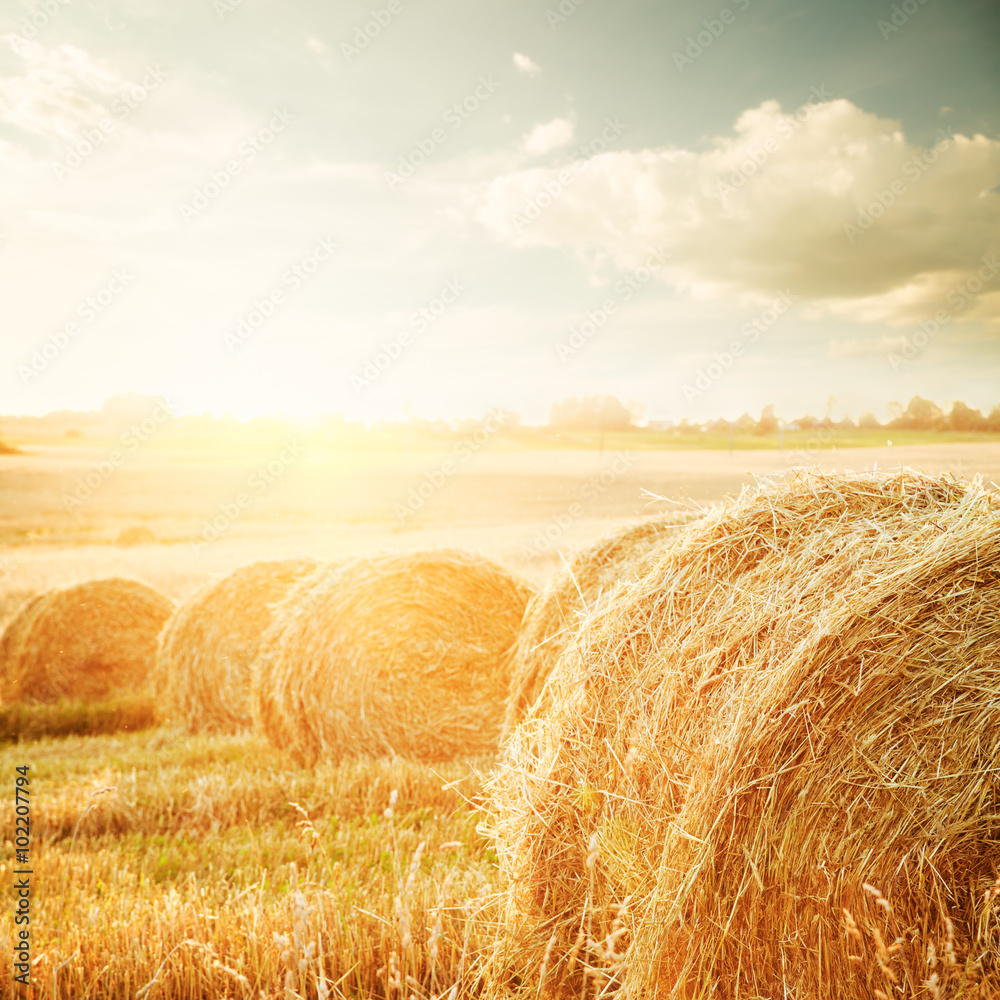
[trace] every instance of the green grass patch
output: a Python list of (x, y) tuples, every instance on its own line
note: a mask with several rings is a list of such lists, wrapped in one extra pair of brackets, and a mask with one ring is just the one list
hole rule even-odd
[(90, 736), (147, 729), (155, 724), (154, 702), (151, 698), (143, 696), (128, 696), (95, 703), (67, 701), (50, 704), (17, 703), (0, 707), (0, 742), (20, 742), (48, 737), (79, 736)]

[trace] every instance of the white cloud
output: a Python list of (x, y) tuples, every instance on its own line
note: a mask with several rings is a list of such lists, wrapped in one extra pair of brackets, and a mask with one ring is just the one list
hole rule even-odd
[[(735, 134), (717, 137), (706, 149), (651, 149), (603, 153), (572, 172), (570, 184), (558, 180), (565, 167), (523, 169), (495, 177), (483, 196), (477, 215), (498, 240), (517, 246), (550, 246), (592, 255), (596, 249), (623, 266), (631, 266), (653, 246), (664, 248), (672, 257), (671, 277), (678, 285), (703, 292), (764, 298), (785, 287), (816, 312), (900, 325), (922, 320), (1000, 249), (1000, 142), (981, 136), (943, 135), (927, 150), (908, 143), (898, 123), (867, 113), (845, 99), (809, 105), (788, 116), (774, 100), (744, 112), (735, 123)], [(973, 295), (961, 315), (1000, 324), (1000, 277)]]
[(551, 121), (537, 125), (523, 137), (520, 143), (520, 150), (532, 156), (539, 156), (566, 145), (572, 140), (574, 133), (574, 127), (572, 122), (564, 118), (556, 118)]
[(48, 138), (70, 139), (108, 113), (107, 108), (84, 91), (106, 96), (119, 92), (127, 82), (119, 73), (102, 61), (95, 60), (79, 48), (66, 44), (50, 49), (15, 35), (7, 35), (10, 48), (27, 63), (24, 75), (0, 77), (0, 121), (30, 133)]
[(513, 61), (517, 71), (525, 75), (532, 76), (536, 76), (541, 73), (541, 67), (526, 55), (516, 52), (513, 55)]

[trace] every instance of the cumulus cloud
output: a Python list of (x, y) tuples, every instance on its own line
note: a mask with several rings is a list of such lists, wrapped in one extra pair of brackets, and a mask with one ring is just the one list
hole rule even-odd
[(567, 119), (557, 118), (551, 121), (537, 125), (523, 137), (520, 143), (520, 150), (532, 156), (539, 156), (566, 145), (572, 140), (574, 133), (573, 123)]
[(513, 55), (513, 62), (518, 72), (530, 76), (537, 76), (542, 71), (540, 66), (527, 56), (521, 53), (515, 52)]
[[(719, 136), (702, 149), (647, 149), (604, 153), (574, 166), (522, 169), (494, 178), (483, 195), (477, 216), (498, 240), (517, 246), (552, 246), (592, 255), (595, 247), (623, 267), (632, 265), (654, 245), (671, 253), (671, 280), (705, 294), (735, 294), (762, 299), (786, 288), (815, 312), (899, 325), (924, 320), (1000, 250), (1000, 142), (978, 135), (967, 137), (942, 130), (930, 148), (909, 143), (898, 123), (866, 112), (844, 99), (812, 103), (789, 115), (773, 100), (746, 111), (735, 121), (734, 134)], [(1000, 328), (1000, 280), (984, 281), (963, 307), (962, 316), (984, 319)]]

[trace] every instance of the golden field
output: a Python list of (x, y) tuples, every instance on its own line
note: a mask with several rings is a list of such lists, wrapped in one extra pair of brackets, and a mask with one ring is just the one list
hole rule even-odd
[[(484, 831), (482, 788), (493, 762), (485, 758), (434, 766), (384, 758), (300, 766), (256, 736), (189, 736), (163, 728), (89, 737), (45, 738), (0, 746), (8, 790), (2, 801), (5, 885), (14, 866), (14, 768), (30, 767), (33, 971), (25, 997), (95, 998), (465, 996), (480, 992), (482, 970), (507, 944), (498, 932), (501, 881), (492, 842)], [(26, 453), (0, 457), (0, 619), (7, 620), (26, 597), (43, 590), (114, 575), (140, 579), (180, 602), (207, 581), (255, 560), (301, 558), (328, 560), (372, 552), (404, 552), (448, 546), (488, 555), (540, 588), (573, 552), (623, 521), (680, 507), (649, 498), (644, 491), (697, 507), (711, 505), (759, 477), (781, 472), (791, 463), (833, 470), (907, 466), (1000, 482), (1000, 444), (952, 443), (837, 450), (677, 451), (475, 449), (465, 458), (448, 449), (355, 451), (279, 438), (206, 447), (152, 442), (103, 474), (112, 441), (15, 442)], [(6, 919), (0, 932), (0, 992), (12, 981), (13, 923)], [(541, 983), (511, 981), (508, 990), (535, 997)], [(133, 545), (121, 533), (140, 526), (149, 530)], [(592, 996), (610, 982), (594, 977)]]

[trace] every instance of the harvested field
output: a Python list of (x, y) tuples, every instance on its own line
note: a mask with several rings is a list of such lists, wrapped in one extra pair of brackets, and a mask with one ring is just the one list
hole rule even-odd
[[(665, 915), (666, 902), (617, 908), (623, 887), (670, 875), (642, 819), (665, 826), (652, 798), (666, 777), (686, 777), (659, 737), (639, 743), (633, 761), (612, 726), (601, 730), (647, 800), (641, 806), (608, 749), (602, 762), (570, 726), (564, 751), (584, 767), (583, 781), (566, 791), (578, 804), (579, 841), (569, 836), (558, 809), (554, 830), (569, 846), (552, 864), (550, 900), (513, 910), (505, 842), (488, 836), (490, 808), (479, 781), (498, 767), (494, 753), (470, 762), (408, 761), (385, 755), (298, 759), (252, 732), (186, 734), (151, 727), (153, 699), (124, 694), (105, 699), (3, 705), (0, 753), (6, 773), (28, 764), (32, 835), (32, 990), (36, 997), (167, 1000), (204, 996), (276, 1000), (288, 988), (303, 996), (400, 998), (403, 985), (419, 1000), (450, 996), (505, 1000), (552, 997), (574, 982), (565, 972), (572, 958), (591, 967), (586, 998), (612, 993), (649, 947), (649, 927), (637, 934), (643, 915)], [(235, 455), (137, 455), (72, 519), (61, 509), (59, 468), (86, 471), (108, 446), (83, 440), (51, 457), (13, 456), (16, 469), (2, 483), (9, 541), (0, 557), (0, 612), (10, 619), (30, 596), (113, 575), (147, 580), (180, 603), (255, 560), (320, 559), (343, 563), (366, 552), (414, 553), (449, 545), (487, 554), (541, 590), (611, 527), (653, 511), (640, 488), (708, 506), (741, 486), (744, 471), (775, 472), (779, 453), (645, 453), (609, 490), (588, 501), (612, 458), (591, 453), (492, 453), (432, 499), (417, 521), (397, 522), (390, 513), (426, 456), (378, 456), (387, 478), (350, 471), (338, 456), (326, 469), (303, 462), (216, 542), (203, 545), (195, 517), (209, 514), (231, 485), (250, 474)], [(822, 923), (822, 940), (796, 942), (783, 930), (790, 911), (815, 912), (827, 889), (771, 862), (803, 839), (802, 807), (777, 775), (772, 787), (786, 811), (769, 813), (769, 822), (796, 819), (777, 848), (772, 830), (758, 831), (765, 855), (746, 843), (766, 889), (753, 947), (771, 947), (772, 968), (762, 959), (742, 1000), (785, 996), (775, 977), (824, 962), (824, 1000), (857, 994), (837, 992), (845, 955), (870, 991), (865, 995), (933, 997), (931, 989), (906, 985), (921, 970), (913, 934), (898, 926), (911, 904), (898, 886), (872, 880), (851, 912), (861, 943), (846, 918)], [(871, 733), (857, 738), (811, 707), (805, 720), (785, 716), (801, 740), (817, 718), (830, 738), (816, 752), (846, 762), (826, 779), (834, 798), (806, 796), (805, 802), (847, 802), (833, 820), (817, 820), (821, 841), (863, 823), (886, 840), (907, 822), (900, 808), (919, 762), (899, 771), (898, 788), (877, 769), (860, 781), (865, 759), (883, 769), (887, 712), (879, 684), (889, 684), (864, 653), (861, 693), (838, 711), (873, 698)], [(722, 939), (714, 996), (736, 996), (725, 970), (745, 930), (730, 878), (747, 871), (695, 826), (682, 825), (712, 845), (724, 864), (717, 877), (693, 841), (692, 883), (704, 890), (689, 906), (700, 922), (686, 929), (664, 916), (662, 929), (692, 943), (721, 911), (735, 913), (731, 937)], [(930, 802), (913, 810), (925, 823), (932, 807), (943, 857), (964, 828), (971, 857), (985, 856), (952, 769), (964, 764), (950, 743), (941, 758), (944, 783), (924, 782)], [(964, 975), (969, 926), (959, 897), (942, 890), (954, 931), (937, 938), (937, 966), (922, 969), (946, 1000), (982, 996)], [(942, 467), (987, 472), (995, 466), (995, 445), (940, 450)], [(793, 512), (772, 548), (808, 558), (793, 536), (815, 524), (838, 520), (831, 510), (817, 522), (806, 508)], [(998, 897), (980, 898), (981, 966), (996, 962)], [(721, 556), (764, 530), (763, 518), (753, 529), (737, 525), (712, 550), (723, 581), (744, 579)], [(736, 645), (750, 656), (749, 616), (733, 588), (729, 620)], [(591, 879), (599, 909), (575, 902), (550, 910), (569, 884)], [(14, 975), (16, 927), (0, 925), (0, 980)], [(753, 787), (737, 793), (736, 844), (760, 804)], [(149, 523), (160, 542), (124, 547), (112, 544), (123, 528)], [(791, 583), (771, 599), (812, 617), (822, 602), (795, 601)], [(930, 722), (907, 711), (903, 729), (924, 747)], [(985, 698), (958, 690), (959, 703), (974, 722)], [(595, 686), (610, 713), (628, 685)], [(677, 997), (697, 996), (699, 965), (693, 963)], [(710, 683), (695, 704), (701, 713), (740, 704), (709, 701)], [(962, 641), (963, 585), (957, 585), (955, 643)], [(595, 621), (620, 597), (599, 589)], [(15, 799), (0, 807), (0, 824), (13, 830)], [(709, 745), (698, 749), (709, 763), (734, 759)], [(772, 717), (764, 711), (744, 735), (749, 742)], [(855, 869), (877, 880), (883, 856)], [(526, 768), (520, 780), (536, 795), (539, 777)], [(978, 800), (982, 815), (996, 814), (986, 790)], [(886, 988), (879, 958), (901, 981)], [(538, 712), (517, 731), (531, 742)], [(760, 751), (761, 781), (777, 767)], [(596, 665), (610, 673), (615, 658), (605, 649)], [(855, 497), (846, 517), (869, 516)], [(561, 516), (570, 503), (581, 503), (580, 519)], [(649, 752), (663, 753), (677, 773), (666, 771)], [(762, 898), (749, 883), (743, 898), (757, 906)], [(13, 870), (15, 851), (10, 843), (0, 861)], [(830, 461), (869, 461), (840, 450)], [(891, 515), (874, 513), (877, 538)], [(530, 837), (546, 837), (537, 822), (524, 828)], [(831, 884), (848, 877), (830, 862)], [(639, 639), (622, 632), (623, 654)], [(932, 938), (942, 922), (933, 916), (926, 925)], [(567, 935), (562, 928), (576, 906), (576, 921)], [(747, 705), (763, 705), (751, 685)], [(914, 618), (916, 631), (938, 627)]]
[(272, 622), (272, 607), (281, 601), (296, 582), (316, 568), (308, 559), (254, 562), (201, 589), (176, 610), (159, 637), (153, 685), (158, 695), (160, 719), (193, 732), (236, 732), (253, 724), (249, 701), (251, 666), (257, 655), (262, 637)]
[(509, 687), (510, 656), (531, 590), (492, 560), (453, 551), (358, 559), (341, 567), (323, 568), (293, 589), (277, 612), (253, 672), (253, 708), (261, 730), (277, 745), (305, 759), (356, 753), (392, 754), (426, 760), (472, 757), (493, 751), (497, 745)]
[(620, 983), (632, 997), (817, 997), (934, 996), (996, 996), (1000, 990), (1000, 774), (1000, 516), (994, 495), (950, 478), (898, 475), (796, 475), (749, 490), (686, 531), (654, 569), (591, 617), (549, 680), (551, 703), (516, 728), (492, 785), (499, 856), (508, 882), (504, 938), (491, 974), (495, 991), (519, 977), (549, 996), (579, 996), (585, 976), (608, 991)]

